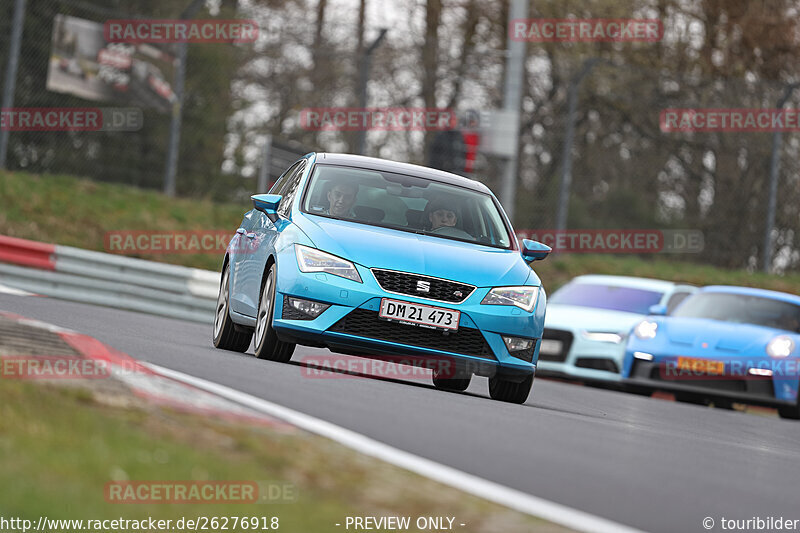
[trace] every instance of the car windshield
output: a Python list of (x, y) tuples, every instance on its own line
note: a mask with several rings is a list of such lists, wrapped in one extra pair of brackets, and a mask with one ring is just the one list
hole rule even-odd
[(642, 289), (601, 284), (574, 282), (566, 285), (554, 293), (549, 299), (549, 303), (579, 306), (642, 314), (648, 314), (650, 307), (659, 303), (663, 296), (662, 292)]
[(673, 316), (689, 318), (704, 318), (736, 323), (750, 324), (800, 333), (800, 306), (787, 302), (758, 296), (739, 294), (712, 292), (701, 292), (689, 297), (673, 312)]
[(372, 225), (507, 249), (511, 247), (511, 241), (498, 206), (491, 196), (481, 192), (422, 178), (381, 171), (330, 165), (316, 165), (304, 200), (303, 211), (311, 214)]

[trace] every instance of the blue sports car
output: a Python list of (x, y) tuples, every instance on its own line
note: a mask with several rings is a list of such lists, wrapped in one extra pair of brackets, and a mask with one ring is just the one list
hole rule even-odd
[(418, 166), (352, 155), (312, 153), (295, 162), (276, 182), (269, 193), (252, 196), (255, 208), (247, 213), (229, 245), (224, 259), (213, 333), (215, 347), (245, 352), (253, 338), (257, 358), (288, 362), (297, 344), (327, 348), (337, 352), (374, 358), (402, 356), (402, 362), (430, 367), (437, 389), (465, 391), (473, 375), (487, 376), (492, 399), (523, 404), (529, 395), (534, 376), (545, 315), (546, 294), (529, 263), (547, 256), (551, 248), (534, 241), (517, 242), (511, 224), (494, 195), (481, 183), (452, 174)]
[(709, 286), (690, 296), (668, 316), (649, 316), (635, 327), (627, 345), (623, 373), (627, 385), (637, 392), (646, 392), (658, 389), (674, 392), (677, 400), (695, 403), (713, 403), (717, 406), (729, 407), (733, 401), (758, 405), (775, 406), (783, 418), (800, 418), (800, 405), (798, 401), (800, 323), (800, 297), (791, 294), (743, 287)]

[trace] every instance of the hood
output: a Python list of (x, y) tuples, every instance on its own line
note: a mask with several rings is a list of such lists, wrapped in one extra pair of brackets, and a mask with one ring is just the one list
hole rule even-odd
[(780, 335), (788, 335), (793, 336), (791, 332), (755, 325), (727, 322), (708, 319), (693, 318), (669, 317), (659, 323), (659, 330), (657, 334), (664, 334), (670, 342), (676, 345), (697, 348), (705, 348), (733, 353), (743, 353), (754, 354), (753, 350), (763, 353), (764, 347), (774, 337)]
[[(533, 272), (523, 260), (518, 251), (501, 249), (363, 224), (320, 217), (302, 215), (293, 220), (318, 248), (369, 268), (381, 268), (422, 274), (466, 283), (481, 287), (524, 284)], [(534, 276), (531, 281), (538, 285), (538, 278)]]
[(619, 332), (627, 334), (644, 316), (640, 314), (580, 306), (557, 304), (548, 303), (545, 321), (545, 327), (559, 329), (572, 330), (576, 329), (599, 332)]

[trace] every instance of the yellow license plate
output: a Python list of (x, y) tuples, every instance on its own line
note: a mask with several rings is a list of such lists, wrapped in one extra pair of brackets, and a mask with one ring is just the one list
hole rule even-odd
[(685, 357), (679, 357), (677, 362), (678, 370), (684, 370), (699, 374), (720, 375), (724, 374), (724, 369), (725, 365), (723, 361), (718, 361)]

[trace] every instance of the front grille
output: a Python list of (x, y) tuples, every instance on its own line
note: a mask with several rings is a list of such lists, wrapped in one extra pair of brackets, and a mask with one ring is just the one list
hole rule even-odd
[(634, 360), (630, 374), (631, 378), (642, 378), (669, 384), (669, 388), (678, 389), (683, 386), (706, 389), (711, 396), (715, 391), (741, 394), (743, 398), (767, 399), (771, 400), (775, 398), (775, 393), (772, 379), (749, 378), (745, 379), (733, 379), (729, 377), (720, 377), (713, 379), (697, 379), (693, 377), (682, 377), (669, 374), (675, 371), (671, 368), (667, 370), (665, 366), (646, 361)]
[(541, 348), (539, 358), (540, 361), (544, 361), (565, 362), (573, 341), (573, 335), (570, 331), (546, 328), (543, 331), (542, 340), (557, 340), (562, 342), (561, 350), (557, 353), (542, 353)]
[[(650, 378), (654, 380), (710, 389), (731, 392), (747, 392), (747, 382), (744, 380), (721, 376), (717, 378), (707, 379), (699, 378), (690, 374), (687, 376), (681, 376), (679, 372), (673, 368), (668, 368), (662, 365), (652, 365), (650, 372)], [(771, 379), (762, 381), (771, 383)]]
[[(385, 291), (452, 303), (460, 303), (467, 299), (476, 287), (466, 284), (420, 275), (381, 269), (373, 269), (372, 272), (379, 284)], [(425, 292), (418, 290), (418, 281), (430, 286), (429, 291)]]
[(457, 331), (445, 332), (383, 320), (379, 318), (377, 312), (359, 308), (348, 314), (331, 327), (329, 331), (349, 334), (367, 338), (456, 353), (488, 359), (494, 359), (492, 352), (482, 334), (477, 329), (460, 327)]
[(575, 367), (599, 370), (619, 374), (619, 370), (617, 364), (613, 359), (605, 358), (578, 358), (575, 363)]

